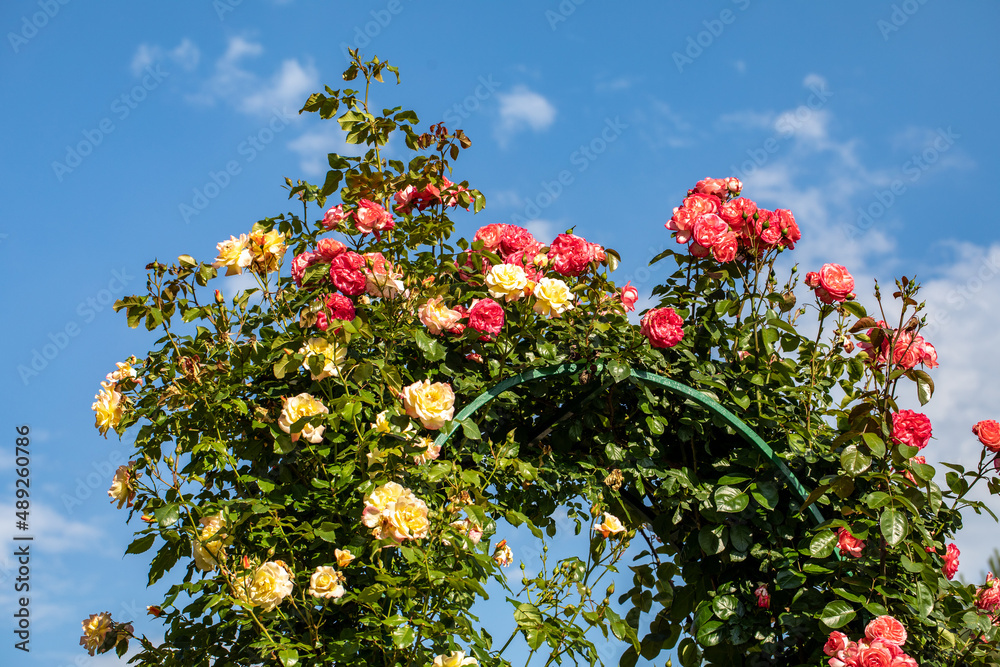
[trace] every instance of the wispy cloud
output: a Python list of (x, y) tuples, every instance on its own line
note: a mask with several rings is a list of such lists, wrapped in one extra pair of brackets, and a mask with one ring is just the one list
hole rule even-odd
[(500, 103), (498, 124), (495, 129), (495, 135), (498, 142), (501, 146), (505, 146), (514, 135), (529, 129), (535, 132), (544, 131), (552, 125), (556, 116), (556, 109), (552, 103), (542, 95), (529, 89), (523, 85), (517, 85), (510, 92), (496, 94)]
[(298, 154), (300, 158), (300, 167), (306, 175), (314, 177), (324, 174), (328, 168), (327, 154), (332, 153), (347, 156), (357, 156), (362, 154), (367, 147), (356, 144), (348, 144), (345, 139), (345, 133), (336, 125), (328, 121), (324, 121), (324, 125), (308, 131), (292, 141), (288, 145), (289, 149)]
[(144, 43), (140, 44), (132, 58), (130, 69), (134, 76), (139, 76), (148, 66), (165, 59), (187, 71), (195, 70), (200, 60), (200, 49), (188, 38), (183, 38), (181, 42), (174, 48), (170, 50), (164, 50), (160, 45)]

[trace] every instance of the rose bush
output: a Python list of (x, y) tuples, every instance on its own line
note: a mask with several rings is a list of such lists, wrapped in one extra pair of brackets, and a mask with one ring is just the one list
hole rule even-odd
[[(610, 281), (618, 255), (569, 231), (547, 240), (513, 225), (482, 224), (470, 238), (453, 239), (456, 216), (481, 212), (486, 198), (468, 184), (449, 181), (453, 162), (472, 143), (462, 131), (435, 125), (419, 133), (414, 112), (370, 107), (369, 90), (394, 68), (355, 56), (344, 80), (363, 79), (364, 91), (327, 89), (310, 97), (302, 110), (339, 122), (348, 142), (367, 147), (360, 159), (331, 154), (324, 184), (285, 181), (302, 211), (260, 220), (246, 233), (219, 244), (214, 262), (182, 255), (175, 264), (150, 263), (147, 291), (116, 303), (130, 324), (163, 333), (155, 349), (108, 375), (94, 405), (98, 431), (135, 434), (134, 460), (116, 473), (108, 495), (140, 522), (128, 553), (151, 555), (149, 584), (170, 575), (172, 586), (149, 611), (165, 626), (162, 642), (140, 637), (139, 665), (506, 665), (515, 639), (551, 662), (603, 660), (586, 628), (622, 640), (624, 666), (672, 649), (686, 665), (994, 665), (1000, 584), (991, 574), (980, 588), (955, 581), (962, 510), (989, 511), (968, 493), (981, 480), (997, 493), (995, 422), (976, 424), (983, 454), (975, 470), (949, 464), (943, 475), (917, 453), (935, 447), (926, 415), (899, 408), (898, 395), (910, 382), (922, 404), (932, 397), (936, 349), (922, 337), (918, 285), (902, 277), (890, 298), (876, 291), (877, 320), (855, 298), (848, 268), (829, 264), (804, 278), (815, 299), (797, 306), (798, 272), (780, 281), (774, 262), (802, 239), (792, 211), (766, 209), (744, 196), (738, 178), (704, 179), (688, 192), (666, 225), (688, 252), (666, 251), (654, 260), (675, 266), (637, 325), (628, 320), (639, 291)], [(591, 538), (588, 552), (551, 565), (545, 554), (513, 587), (504, 570), (515, 558), (503, 532), (522, 525), (539, 537), (558, 537), (557, 508)], [(508, 590), (516, 630), (498, 638), (471, 611), (491, 580)], [(133, 629), (99, 613), (84, 620), (82, 645), (90, 651), (124, 650)], [(641, 542), (628, 591), (602, 583), (633, 542)], [(224, 273), (250, 273), (258, 287), (225, 295), (208, 284)], [(414, 154), (407, 163), (382, 153), (393, 135)]]

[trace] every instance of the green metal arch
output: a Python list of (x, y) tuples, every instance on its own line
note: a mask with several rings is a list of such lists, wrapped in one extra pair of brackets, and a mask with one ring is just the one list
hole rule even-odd
[[(732, 412), (704, 393), (687, 385), (647, 371), (632, 369), (631, 376), (656, 385), (694, 401), (720, 417), (737, 431), (744, 440), (753, 445), (782, 473), (791, 488), (805, 503), (809, 493), (788, 467), (760, 437)], [(582, 366), (572, 363), (533, 369), (503, 381), (484, 392), (462, 408), (455, 417), (455, 421), (466, 419), (482, 407), (505, 391), (524, 383), (543, 378), (572, 374), (582, 370)], [(435, 440), (435, 445), (443, 447), (457, 429), (450, 429), (449, 431), (440, 433)], [(817, 523), (823, 523), (825, 519), (814, 504), (810, 504), (808, 508)]]

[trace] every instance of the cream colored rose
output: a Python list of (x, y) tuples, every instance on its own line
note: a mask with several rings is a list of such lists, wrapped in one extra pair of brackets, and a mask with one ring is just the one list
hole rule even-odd
[(535, 298), (533, 309), (538, 313), (547, 317), (557, 317), (568, 310), (573, 308), (573, 303), (574, 296), (565, 282), (559, 279), (543, 278), (534, 287), (533, 294)]
[[(377, 415), (376, 420), (371, 426), (376, 432), (385, 434), (392, 433), (394, 429), (398, 431), (390, 421), (388, 411), (383, 411)], [(407, 423), (406, 427), (402, 429), (402, 433), (411, 433), (414, 429), (413, 423)]]
[(84, 647), (88, 652), (90, 656), (94, 656), (96, 651), (101, 647), (113, 626), (112, 618), (108, 612), (103, 612), (98, 614), (94, 614), (82, 621), (83, 634), (80, 640), (80, 645)]
[(422, 450), (419, 454), (414, 454), (414, 462), (420, 465), (427, 463), (438, 458), (441, 450), (441, 446), (435, 444), (434, 440), (426, 437), (421, 437), (414, 445)]
[(215, 569), (219, 563), (224, 562), (226, 558), (225, 547), (228, 535), (220, 531), (226, 526), (221, 513), (211, 517), (202, 517), (200, 521), (202, 527), (198, 536), (192, 543), (192, 553), (197, 569), (207, 572)]
[(609, 513), (605, 512), (603, 515), (603, 522), (594, 525), (594, 531), (601, 533), (604, 538), (610, 537), (609, 535), (621, 533), (625, 531), (625, 527), (617, 517)]
[(483, 528), (467, 517), (466, 519), (452, 522), (448, 525), (458, 533), (468, 538), (474, 544), (478, 544), (483, 536)]
[(307, 393), (302, 393), (297, 396), (283, 398), (284, 407), (278, 421), (279, 427), (286, 433), (290, 434), (293, 442), (297, 441), (301, 435), (309, 442), (315, 444), (320, 442), (325, 429), (324, 425), (314, 426), (310, 424), (303, 426), (301, 432), (291, 433), (291, 426), (300, 419), (321, 414), (328, 414), (330, 410), (317, 399)]
[(429, 527), (426, 504), (415, 496), (410, 490), (394, 482), (390, 482), (372, 491), (365, 499), (366, 505), (362, 515), (362, 521), (365, 526), (372, 529), (373, 536), (377, 539), (391, 539), (399, 543), (408, 539), (418, 539), (426, 537)]
[(429, 332), (434, 335), (440, 335), (449, 330), (461, 320), (463, 316), (460, 311), (449, 309), (443, 302), (443, 297), (437, 296), (427, 301), (418, 308), (418, 318), (427, 327)]
[(485, 281), (490, 295), (496, 299), (502, 298), (509, 302), (516, 300), (524, 296), (524, 291), (528, 284), (528, 279), (523, 267), (513, 264), (499, 264), (492, 267), (486, 277)]
[(259, 607), (264, 611), (271, 611), (282, 602), (284, 598), (291, 594), (293, 586), (290, 571), (282, 561), (269, 561), (259, 566), (251, 575), (238, 579), (234, 584), (236, 592), (236, 597), (249, 606)]
[(511, 549), (508, 545), (506, 540), (501, 540), (496, 546), (492, 558), (497, 564), (503, 567), (509, 566), (513, 561), (513, 554)]
[(116, 391), (114, 384), (105, 381), (100, 384), (102, 388), (99, 393), (95, 395), (95, 402), (91, 405), (96, 417), (95, 426), (104, 437), (109, 429), (116, 429), (123, 414), (123, 404), (124, 400), (122, 394)]
[[(322, 380), (328, 377), (334, 377), (338, 376), (346, 358), (347, 350), (345, 345), (319, 337), (314, 337), (308, 339), (303, 347), (299, 349), (299, 353), (306, 355), (301, 366), (309, 371), (312, 380)], [(320, 357), (321, 369), (319, 375), (313, 374), (310, 364), (311, 357)]]
[(131, 465), (122, 465), (117, 469), (108, 492), (112, 503), (118, 500), (118, 509), (122, 509), (125, 506), (132, 507), (134, 498), (136, 494), (136, 490), (134, 482), (137, 476), (132, 470)]
[(137, 361), (134, 357), (130, 357), (130, 359), (124, 362), (116, 362), (116, 370), (106, 376), (108, 382), (113, 384), (127, 379), (132, 380), (137, 379), (137, 372), (133, 366)]
[(356, 557), (348, 550), (335, 549), (335, 555), (338, 567), (344, 568), (352, 562)]
[(217, 244), (218, 256), (213, 264), (215, 268), (227, 267), (226, 276), (242, 274), (242, 269), (250, 265), (251, 255), (247, 247), (248, 237), (244, 234), (239, 237), (231, 236), (230, 240), (224, 241)]
[(435, 658), (431, 667), (462, 667), (468, 665), (479, 665), (478, 661), (474, 658), (470, 657), (466, 657), (464, 651), (456, 651), (446, 655), (440, 655)]
[(439, 429), (454, 416), (454, 394), (449, 383), (430, 383), (429, 379), (414, 383), (403, 389), (401, 396), (406, 413), (410, 417), (419, 419), (424, 427), (431, 430)]
[(336, 599), (342, 597), (346, 592), (343, 584), (346, 583), (346, 577), (340, 572), (330, 566), (319, 566), (310, 578), (310, 586), (308, 590), (309, 594), (319, 598), (329, 598)]
[(249, 267), (254, 271), (262, 275), (268, 273), (278, 271), (286, 249), (284, 236), (275, 230), (266, 232), (258, 231), (251, 232), (246, 243), (246, 248), (250, 255)]

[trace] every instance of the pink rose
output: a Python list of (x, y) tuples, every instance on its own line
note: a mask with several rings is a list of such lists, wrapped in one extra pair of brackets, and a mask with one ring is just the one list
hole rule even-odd
[(754, 593), (757, 599), (757, 608), (769, 609), (770, 605), (770, 596), (766, 584), (762, 584), (755, 589)]
[(636, 303), (638, 299), (638, 292), (636, 287), (632, 286), (630, 280), (621, 290), (620, 295), (620, 299), (625, 308), (626, 312), (630, 312), (634, 311)]
[(722, 199), (728, 196), (729, 190), (726, 180), (722, 179), (706, 178), (697, 183), (691, 191), (693, 193), (698, 193), (715, 196)]
[(693, 241), (689, 246), (689, 251), (692, 256), (700, 258), (708, 257), (711, 253), (711, 249), (705, 247)]
[(569, 276), (577, 276), (583, 273), (588, 267), (594, 256), (592, 245), (583, 238), (572, 234), (561, 234), (551, 243), (548, 254), (548, 259), (554, 270), (562, 275)]
[(926, 447), (932, 434), (931, 422), (926, 415), (909, 410), (902, 410), (892, 415), (892, 431), (891, 438), (896, 443), (911, 446), (920, 449)]
[(786, 209), (776, 209), (772, 215), (772, 223), (776, 225), (782, 233), (782, 237), (781, 244), (791, 249), (795, 248), (795, 243), (801, 239), (801, 232), (797, 224), (791, 211)]
[(316, 254), (320, 256), (323, 261), (329, 262), (339, 255), (346, 251), (346, 246), (339, 241), (329, 238), (323, 238), (318, 241), (316, 249)]
[(698, 216), (693, 209), (682, 207), (678, 207), (674, 209), (673, 216), (664, 226), (669, 230), (677, 232), (675, 239), (677, 243), (685, 244), (690, 240), (695, 220)]
[(394, 228), (394, 222), (391, 215), (379, 204), (367, 199), (360, 199), (354, 212), (355, 224), (357, 230), (365, 234), (374, 232), (378, 239), (380, 232)]
[(328, 231), (339, 227), (347, 219), (348, 215), (344, 212), (342, 203), (332, 207), (326, 211), (322, 224)]
[(730, 232), (729, 225), (722, 218), (715, 214), (705, 214), (698, 217), (695, 221), (693, 231), (693, 235), (696, 242), (702, 246), (710, 248), (726, 234)]
[(492, 299), (484, 298), (474, 302), (468, 312), (468, 327), (493, 338), (500, 333), (505, 321), (505, 314), (501, 305)]
[(542, 272), (534, 262), (537, 252), (532, 246), (525, 250), (520, 250), (510, 254), (504, 258), (504, 263), (512, 264), (520, 266), (524, 268), (527, 279), (532, 282), (538, 282), (542, 276)]
[(778, 225), (772, 222), (773, 211), (758, 208), (753, 220), (753, 228), (754, 234), (761, 242), (764, 247), (769, 247), (778, 245), (782, 238), (782, 233)]
[(885, 615), (881, 615), (871, 621), (866, 627), (865, 634), (870, 643), (876, 640), (880, 640), (885, 643), (900, 646), (906, 642), (907, 637), (907, 633), (901, 622), (891, 616)]
[(952, 580), (957, 572), (959, 561), (960, 552), (956, 545), (953, 543), (947, 546), (946, 552), (943, 558), (944, 562), (942, 572), (948, 580)]
[(690, 195), (683, 200), (683, 206), (693, 212), (697, 218), (697, 216), (710, 213), (713, 214), (718, 214), (722, 205), (721, 201), (717, 196), (698, 193), (695, 193)]
[(347, 296), (357, 296), (364, 293), (367, 280), (365, 275), (360, 269), (364, 264), (364, 258), (356, 253), (349, 251), (339, 255), (330, 262), (330, 278), (336, 288)]
[(746, 220), (752, 219), (757, 210), (757, 204), (748, 198), (737, 198), (728, 202), (722, 206), (719, 214), (734, 230), (738, 232), (745, 229), (746, 225)]
[(473, 237), (473, 241), (483, 241), (483, 250), (493, 252), (499, 249), (503, 240), (507, 225), (499, 223), (493, 223), (480, 228)]
[(739, 178), (734, 177), (730, 177), (725, 179), (726, 186), (730, 194), (736, 195), (738, 196), (742, 190), (742, 184)]
[(458, 310), (448, 308), (443, 302), (443, 296), (435, 296), (418, 307), (418, 317), (432, 335), (440, 335), (452, 329), (463, 318), (464, 313)]
[(996, 453), (1000, 453), (1000, 423), (994, 420), (982, 420), (974, 425), (972, 429), (973, 434), (977, 436), (982, 444), (990, 451)]
[(823, 265), (819, 273), (812, 272), (806, 273), (805, 284), (815, 290), (816, 297), (825, 304), (844, 301), (854, 297), (853, 291), (855, 284), (854, 279), (844, 266), (836, 264), (828, 263)]
[(833, 656), (837, 653), (846, 649), (848, 645), (848, 638), (844, 633), (837, 631), (832, 631), (823, 649), (825, 654), (829, 656)]
[(865, 546), (865, 542), (853, 536), (847, 528), (841, 527), (838, 532), (838, 547), (842, 554), (846, 554), (856, 558), (860, 557)]
[(1000, 579), (995, 578), (992, 572), (989, 572), (987, 577), (986, 586), (977, 590), (976, 606), (981, 610), (990, 612), (995, 611), (1000, 607)]
[(683, 329), (683, 319), (671, 308), (662, 308), (652, 309), (645, 314), (641, 321), (640, 333), (648, 339), (653, 348), (666, 348), (673, 347), (682, 340), (684, 334)]
[(865, 647), (859, 647), (857, 662), (858, 667), (891, 667), (893, 660), (892, 650), (887, 646), (880, 643)]
[(918, 362), (929, 368), (934, 368), (938, 366), (936, 348), (931, 344), (926, 341), (919, 335), (913, 336), (913, 345), (916, 349), (916, 353), (918, 358)]
[(316, 253), (310, 252), (306, 252), (294, 257), (291, 266), (291, 274), (297, 286), (301, 287), (305, 269), (318, 262), (320, 258)]
[(500, 241), (500, 252), (505, 257), (529, 247), (538, 245), (537, 241), (527, 229), (513, 225), (503, 225)]
[(408, 185), (402, 190), (398, 191), (393, 195), (395, 203), (394, 210), (401, 215), (409, 214), (412, 208), (412, 204), (417, 192), (416, 188), (412, 185)]
[(736, 257), (738, 249), (738, 240), (736, 234), (729, 232), (720, 237), (712, 247), (712, 254), (716, 261), (720, 263), (725, 263), (733, 261)]

